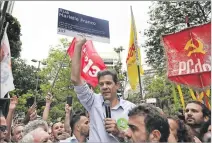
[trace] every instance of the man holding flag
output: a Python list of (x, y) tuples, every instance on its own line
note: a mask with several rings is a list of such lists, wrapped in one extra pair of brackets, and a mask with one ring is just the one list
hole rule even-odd
[[(91, 75), (96, 75), (100, 89), (101, 94), (96, 94), (91, 91), (86, 83), (82, 80), (81, 76), (84, 69), (82, 69), (81, 62), (82, 59), (81, 56), (83, 45), (89, 49), (89, 45), (87, 43), (85, 38), (80, 40), (76, 40), (75, 46), (72, 58), (71, 79), (75, 86), (74, 88), (81, 103), (86, 109), (89, 113), (90, 117), (90, 123), (89, 142), (118, 142), (123, 141), (123, 137), (124, 133), (128, 128), (128, 114), (129, 110), (133, 108), (135, 105), (128, 101), (118, 98), (117, 93), (119, 86), (118, 78), (116, 73), (112, 71), (108, 70), (99, 71), (98, 74), (94, 74), (95, 71), (91, 71), (94, 73)], [(105, 100), (109, 100), (110, 106), (111, 118), (106, 118), (107, 114), (105, 110), (106, 104)], [(93, 66), (96, 66), (97, 61), (93, 62)], [(92, 69), (86, 69), (87, 72)]]

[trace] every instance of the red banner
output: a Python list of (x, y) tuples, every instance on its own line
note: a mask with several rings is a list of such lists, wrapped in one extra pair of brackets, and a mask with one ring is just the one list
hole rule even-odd
[(163, 36), (163, 42), (167, 58), (168, 76), (169, 79), (174, 82), (198, 88), (203, 88), (211, 85), (211, 23), (208, 23), (203, 25), (185, 29), (185, 30), (176, 33)]
[[(88, 83), (95, 87), (98, 85), (97, 73), (102, 70), (106, 69), (106, 67), (103, 61), (96, 51), (91, 40), (89, 40), (83, 45), (82, 49), (81, 58), (81, 75), (84, 80)], [(68, 53), (71, 59), (73, 57), (74, 51), (75, 46), (76, 38), (74, 38), (67, 52), (69, 52)], [(74, 68), (73, 66), (72, 68)]]

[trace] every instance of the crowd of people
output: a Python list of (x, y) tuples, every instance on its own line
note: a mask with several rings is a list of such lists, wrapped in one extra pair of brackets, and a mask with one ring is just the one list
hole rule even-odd
[[(163, 110), (151, 104), (143, 103), (136, 105), (116, 95), (119, 88), (119, 83), (117, 75), (113, 70), (107, 70), (99, 71), (97, 75), (100, 89), (100, 94), (95, 93), (81, 77), (80, 73), (81, 63), (80, 64), (82, 46), (86, 43), (86, 39), (78, 39), (75, 45), (74, 55), (72, 59), (72, 63), (71, 76), (71, 80), (74, 84), (74, 89), (80, 102), (85, 109), (73, 112), (70, 105), (66, 104), (64, 108), (65, 114), (64, 121), (54, 122), (56, 123), (47, 122), (52, 101), (53, 96), (49, 92), (46, 97), (46, 105), (42, 117), (37, 116), (36, 107), (34, 103), (29, 109), (24, 120), (18, 121), (13, 120), (15, 110), (18, 103), (18, 98), (15, 96), (11, 97), (8, 113), (6, 117), (0, 111), (0, 143), (9, 142), (18, 142), (23, 143), (36, 142), (61, 142), (65, 143), (100, 142), (168, 142), (172, 143), (179, 142), (194, 142), (198, 143), (205, 142), (211, 142), (211, 111), (202, 103), (198, 101), (190, 101), (186, 106), (183, 117), (166, 115)], [(108, 116), (105, 110), (106, 101), (109, 101), (111, 118)]]

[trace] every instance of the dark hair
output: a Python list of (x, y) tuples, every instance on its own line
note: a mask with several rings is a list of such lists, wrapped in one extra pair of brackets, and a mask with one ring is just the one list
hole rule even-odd
[(105, 69), (107, 70), (99, 71), (97, 75), (97, 77), (99, 82), (100, 77), (108, 75), (111, 75), (113, 80), (115, 83), (115, 84), (118, 83), (118, 78), (117, 74), (115, 70)]
[(74, 130), (74, 127), (77, 122), (79, 121), (81, 116), (79, 115), (73, 115), (72, 119), (71, 120), (70, 125), (73, 133)]
[(199, 101), (190, 101), (190, 103), (189, 101), (187, 105), (191, 103), (193, 103), (201, 106), (202, 108), (203, 117), (204, 117), (208, 116), (210, 119), (211, 115), (211, 111), (204, 105), (206, 104), (204, 104)]
[(146, 130), (149, 135), (153, 130), (159, 130), (161, 134), (160, 142), (167, 142), (170, 133), (169, 128), (169, 126), (167, 118), (159, 113), (157, 109), (153, 105), (145, 103), (142, 103), (142, 104), (134, 108), (130, 111), (129, 112), (128, 117), (137, 115), (140, 116), (144, 116), (144, 121)]
[(70, 122), (70, 126), (72, 130), (72, 134), (73, 133), (75, 124), (80, 120), (81, 116), (85, 116), (87, 115), (83, 112), (82, 112), (78, 111), (80, 112), (75, 112), (75, 113), (72, 117)]
[(179, 119), (184, 122), (185, 122), (185, 117), (183, 111), (183, 109), (179, 109), (177, 113), (176, 114)]
[(199, 138), (202, 142), (203, 141), (203, 137), (206, 132), (207, 134), (208, 128), (211, 124), (211, 118), (209, 118), (208, 121), (203, 123), (200, 129), (200, 133)]
[(176, 142), (193, 142), (193, 139), (190, 133), (189, 132), (189, 131), (185, 123), (177, 117), (173, 116), (170, 116), (166, 118), (171, 119), (175, 121), (178, 125), (177, 135), (178, 141)]

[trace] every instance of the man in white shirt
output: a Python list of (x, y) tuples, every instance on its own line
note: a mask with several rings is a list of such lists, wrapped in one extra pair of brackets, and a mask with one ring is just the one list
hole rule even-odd
[[(136, 105), (128, 101), (121, 99), (117, 96), (117, 91), (120, 85), (119, 84), (118, 77), (117, 73), (111, 70), (99, 71), (97, 75), (99, 85), (101, 94), (96, 94), (90, 90), (90, 89), (83, 79), (81, 77), (81, 56), (82, 46), (86, 43), (86, 39), (77, 40), (75, 44), (74, 54), (72, 58), (71, 79), (74, 85), (74, 89), (80, 102), (89, 113), (90, 125), (89, 142), (118, 142), (123, 139), (123, 132), (128, 128), (127, 124), (128, 120), (128, 112)], [(111, 118), (106, 118), (105, 105), (105, 100), (109, 100), (111, 104), (110, 103), (111, 113)], [(95, 70), (91, 71), (95, 73)]]

